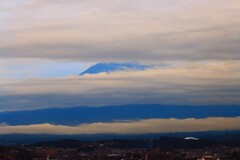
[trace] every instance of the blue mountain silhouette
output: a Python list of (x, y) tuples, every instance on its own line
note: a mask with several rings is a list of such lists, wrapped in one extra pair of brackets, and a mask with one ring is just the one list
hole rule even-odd
[(175, 118), (179, 119), (190, 118), (196, 118), (219, 117), (236, 117), (240, 115), (240, 106), (210, 106), (187, 106), (175, 105), (177, 106), (167, 105), (149, 104), (147, 105), (130, 105), (114, 106), (92, 107), (85, 107), (63, 108), (54, 108), (34, 110), (23, 111), (5, 112), (0, 113), (0, 123), (6, 123), (10, 125), (17, 125), (47, 123), (69, 125), (78, 125), (83, 123), (106, 122), (110, 122), (117, 121), (145, 119), (152, 118)]
[(138, 63), (134, 63), (130, 62), (128, 63), (97, 63), (96, 65), (92, 66), (80, 74), (80, 75), (89, 74), (95, 74), (103, 72), (110, 73), (108, 72), (120, 71), (137, 70), (144, 70), (152, 67), (153, 66), (143, 65)]

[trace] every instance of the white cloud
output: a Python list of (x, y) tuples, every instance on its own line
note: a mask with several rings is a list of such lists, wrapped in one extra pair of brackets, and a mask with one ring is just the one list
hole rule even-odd
[(222, 117), (217, 118), (213, 117), (214, 118), (198, 119), (150, 119), (135, 121), (124, 122), (102, 123), (101, 122), (97, 123), (85, 124), (77, 126), (68, 126), (48, 124), (25, 125), (11, 126), (5, 125), (0, 125), (0, 134), (18, 133), (21, 134), (37, 134), (41, 133), (52, 134), (97, 134), (106, 133), (129, 134), (137, 134), (154, 133), (177, 132), (188, 132), (203, 131), (226, 130), (239, 130), (240, 126), (239, 121), (240, 121), (240, 117), (232, 118), (220, 118)]

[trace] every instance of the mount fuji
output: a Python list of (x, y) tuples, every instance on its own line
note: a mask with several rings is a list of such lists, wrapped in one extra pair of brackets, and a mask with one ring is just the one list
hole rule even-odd
[(80, 74), (80, 75), (91, 74), (96, 74), (104, 72), (108, 73), (118, 71), (130, 71), (128, 70), (134, 71), (145, 70), (154, 66), (149, 65), (145, 65), (137, 63), (129, 62), (127, 63), (98, 63), (92, 66), (86, 70), (81, 73)]

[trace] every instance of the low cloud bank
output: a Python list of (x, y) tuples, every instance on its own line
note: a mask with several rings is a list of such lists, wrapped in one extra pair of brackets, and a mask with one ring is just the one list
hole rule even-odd
[(102, 122), (97, 123), (85, 124), (77, 126), (68, 126), (49, 124), (23, 125), (13, 126), (9, 126), (5, 124), (0, 125), (0, 134), (11, 134), (15, 133), (24, 134), (67, 134), (99, 134), (103, 133), (122, 134), (136, 134), (155, 133), (178, 132), (184, 132), (207, 131), (213, 131), (218, 130), (216, 131), (227, 130), (240, 130), (240, 117), (231, 118), (213, 117), (212, 118), (200, 119), (173, 119), (175, 118), (167, 119), (149, 119), (134, 121), (129, 121), (106, 123), (100, 123)]

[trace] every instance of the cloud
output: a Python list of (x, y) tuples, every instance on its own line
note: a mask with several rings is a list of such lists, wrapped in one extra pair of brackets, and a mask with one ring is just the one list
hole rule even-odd
[(74, 76), (59, 78), (34, 78), (26, 80), (16, 81), (0, 82), (1, 88), (5, 92), (0, 92), (0, 107), (2, 111), (7, 110), (16, 110), (42, 108), (55, 107), (65, 107), (86, 105), (89, 106), (114, 105), (129, 104), (214, 104), (240, 104), (240, 65), (239, 61), (213, 62), (197, 63), (190, 63), (180, 66), (164, 68), (156, 68), (143, 71), (135, 71), (107, 73), (102, 73), (94, 75)]
[(98, 123), (85, 124), (77, 126), (68, 126), (48, 124), (24, 125), (13, 126), (9, 126), (5, 124), (0, 126), (0, 134), (18, 133), (21, 134), (43, 134), (41, 133), (50, 134), (98, 134), (105, 133), (128, 134), (137, 134), (154, 133), (177, 132), (188, 132), (203, 131), (226, 130), (239, 130), (240, 126), (238, 122), (240, 121), (240, 117), (232, 118), (224, 118), (218, 117), (220, 118), (212, 117), (214, 118), (198, 119), (180, 119), (182, 120), (171, 118), (173, 119), (150, 119), (135, 121), (103, 123), (100, 122)]
[(97, 62), (104, 61), (150, 61), (157, 62), (161, 60), (214, 60), (239, 59), (240, 27), (239, 20), (240, 8), (237, 0), (219, 0), (217, 4), (215, 0), (194, 0), (190, 1), (168, 0), (152, 0), (148, 1), (140, 0), (109, 0), (99, 1), (95, 0), (89, 1), (84, 0), (82, 1), (73, 0), (67, 1), (60, 1), (40, 0), (8, 1), (2, 0), (0, 6), (1, 12), (0, 17), (1, 21), (0, 32), (1, 36), (0, 41), (0, 57), (11, 58), (36, 58), (59, 59), (68, 59), (72, 60)]

